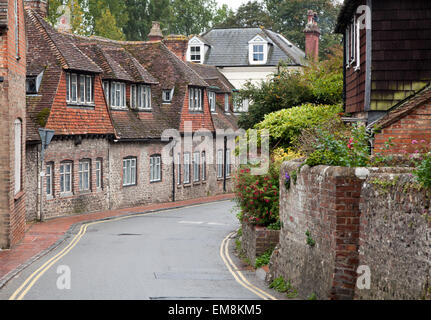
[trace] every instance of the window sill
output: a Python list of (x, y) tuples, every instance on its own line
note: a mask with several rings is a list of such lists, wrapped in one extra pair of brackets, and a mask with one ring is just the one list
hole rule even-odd
[(92, 191), (90, 190), (82, 190), (84, 191), (80, 191), (79, 190), (78, 195), (87, 195), (92, 193)]
[(71, 192), (66, 192), (68, 193), (60, 193), (60, 198), (69, 198), (74, 196), (75, 195)]
[(168, 105), (172, 104), (171, 100), (170, 102), (164, 101), (166, 102), (161, 102), (163, 103), (161, 104)]
[(120, 107), (110, 106), (110, 109), (117, 111), (126, 111), (129, 109), (126, 107)]
[(189, 110), (189, 113), (192, 114), (202, 114), (205, 112), (202, 110)]
[(149, 113), (153, 112), (153, 109), (143, 109), (135, 108), (131, 108), (132, 111), (139, 112), (144, 112)]
[(95, 104), (94, 103), (90, 104), (80, 103), (72, 103), (68, 102), (67, 105), (67, 107), (72, 108), (95, 108)]
[(16, 201), (20, 199), (20, 198), (24, 196), (24, 191), (20, 191), (14, 196), (14, 200)]
[(360, 71), (360, 67), (354, 67), (353, 71), (354, 70), (356, 72)]
[(201, 185), (201, 181), (194, 181), (193, 184), (193, 186)]
[(46, 201), (51, 201), (55, 199), (53, 195), (46, 195)]
[(161, 183), (163, 181), (161, 180), (156, 180), (154, 181), (150, 181), (150, 185), (151, 184)]
[(182, 185), (184, 186), (182, 187), (187, 188), (192, 186), (192, 184), (190, 183), (186, 183)]
[(125, 185), (121, 186), (124, 188), (128, 188), (135, 187), (138, 185), (136, 184), (133, 184), (129, 185)]

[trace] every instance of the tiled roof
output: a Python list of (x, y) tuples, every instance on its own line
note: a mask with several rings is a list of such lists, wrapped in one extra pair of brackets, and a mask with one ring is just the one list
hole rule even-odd
[(99, 79), (95, 86), (95, 106), (87, 108), (71, 108), (66, 105), (66, 83), (64, 69), (69, 69), (73, 64), (76, 69), (76, 62), (70, 60), (66, 63), (62, 53), (76, 54), (78, 58), (82, 58), (80, 70), (89, 72), (102, 71), (98, 66), (93, 62), (70, 40), (70, 36), (59, 34), (41, 18), (31, 10), (26, 10), (25, 14), (27, 46), (27, 75), (37, 75), (44, 71), (38, 94), (34, 95), (27, 95), (27, 141), (39, 141), (38, 128), (43, 127), (55, 130), (56, 135), (101, 134), (114, 134), (114, 130), (101, 88), (100, 78), (96, 77), (95, 82)]
[(429, 85), (414, 95), (401, 102), (396, 105), (386, 113), (383, 117), (376, 121), (370, 124), (369, 127), (373, 127), (376, 126), (382, 129), (389, 126), (400, 119), (406, 116), (416, 108), (426, 101), (431, 100), (431, 85)]
[(217, 67), (208, 65), (194, 63), (188, 62), (188, 65), (196, 72), (212, 87), (217, 87), (220, 89), (219, 92), (230, 93), (235, 88), (223, 74), (219, 71)]
[(336, 33), (343, 33), (347, 26), (349, 24), (354, 13), (357, 8), (361, 3), (361, 1), (357, 0), (345, 0), (341, 8), (339, 15), (337, 19), (337, 24), (335, 30)]
[(218, 105), (216, 105), (216, 112), (211, 115), (213, 120), (214, 126), (217, 129), (224, 129), (226, 130), (232, 128), (230, 129), (236, 130), (239, 128), (237, 122), (237, 116), (232, 113), (225, 113), (223, 109)]
[(270, 43), (271, 46), (266, 66), (277, 66), (280, 61), (285, 61), (291, 65), (302, 65), (305, 57), (305, 53), (280, 35), (269, 30), (258, 28), (229, 28), (225, 29), (213, 29), (201, 36), (210, 46), (205, 61), (206, 64), (217, 66), (249, 66), (249, 46), (248, 42), (258, 35)]
[(8, 0), (0, 0), (0, 28), (4, 28), (7, 27), (8, 21)]
[(80, 71), (99, 73), (103, 71), (88, 57), (79, 49), (71, 39), (70, 35), (60, 33), (51, 26), (41, 17), (37, 13), (30, 9), (27, 9), (26, 11), (31, 20), (38, 24), (38, 29), (46, 34), (49, 42), (55, 48), (59, 62), (64, 69), (68, 69)]

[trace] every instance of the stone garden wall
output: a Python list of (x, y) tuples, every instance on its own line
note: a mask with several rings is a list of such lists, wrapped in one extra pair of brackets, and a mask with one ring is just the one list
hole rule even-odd
[[(431, 294), (431, 223), (430, 194), (419, 188), (408, 168), (367, 169), (320, 166), (311, 168), (307, 166), (302, 167), (295, 180), (295, 174), (300, 162), (289, 162), (282, 165), (280, 180), (280, 215), (282, 226), (279, 243), (271, 259), (269, 281), (280, 276), (290, 281), (301, 297), (307, 297), (313, 293), (320, 299), (416, 299), (425, 298)], [(357, 272), (359, 266), (370, 271), (370, 287), (358, 288), (357, 281), (363, 283), (362, 272), (359, 279)], [(286, 187), (284, 175), (287, 171), (292, 177), (290, 187)]]

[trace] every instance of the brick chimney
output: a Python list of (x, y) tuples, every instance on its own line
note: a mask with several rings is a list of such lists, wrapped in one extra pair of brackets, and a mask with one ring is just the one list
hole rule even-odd
[(148, 40), (151, 41), (159, 41), (163, 40), (163, 34), (160, 27), (160, 23), (156, 21), (153, 21), (152, 24), (152, 29), (151, 29), (149, 34), (148, 35)]
[(29, 8), (33, 9), (36, 12), (42, 17), (45, 18), (48, 16), (48, 0), (24, 0), (24, 5), (26, 9)]
[(319, 27), (317, 23), (317, 14), (312, 10), (308, 10), (308, 22), (304, 30), (305, 36), (305, 50), (307, 58), (311, 60), (318, 61), (319, 55), (319, 40), (321, 32)]
[(169, 35), (164, 39), (164, 43), (169, 49), (171, 51), (179, 58), (184, 61), (186, 61), (187, 52), (188, 48), (188, 42), (189, 40), (187, 36), (181, 35)]

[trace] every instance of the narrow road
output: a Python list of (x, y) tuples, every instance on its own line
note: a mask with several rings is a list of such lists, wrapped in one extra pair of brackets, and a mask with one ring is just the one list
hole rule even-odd
[[(34, 300), (41, 299), (156, 299), (262, 299), (259, 295), (238, 282), (227, 266), (220, 249), (223, 240), (239, 227), (233, 208), (235, 204), (231, 201), (225, 201), (134, 216), (91, 224), (87, 226), (75, 226), (70, 235), (62, 245), (34, 263), (27, 268), (0, 290), (0, 300), (9, 298)], [(248, 281), (263, 290), (267, 290), (263, 282), (255, 277), (254, 272), (245, 271)], [(228, 250), (232, 260), (238, 262), (232, 254), (232, 244)]]

